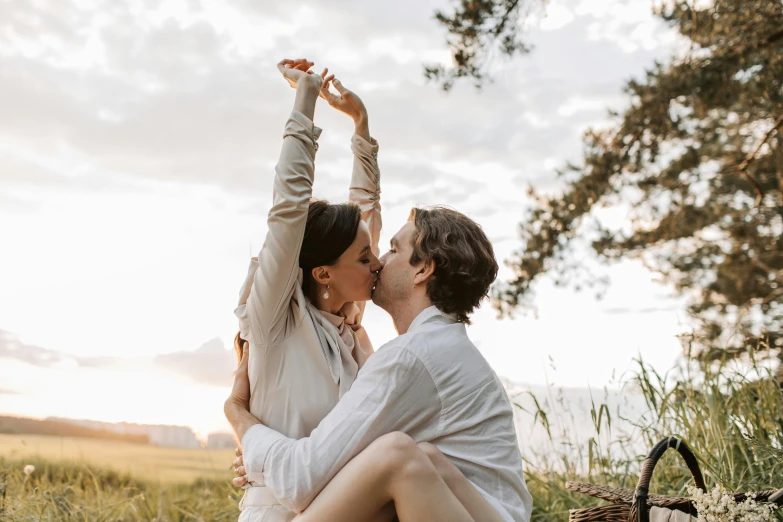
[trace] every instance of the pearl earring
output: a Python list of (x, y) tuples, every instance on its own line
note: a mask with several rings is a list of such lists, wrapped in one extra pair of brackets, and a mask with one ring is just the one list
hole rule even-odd
[(326, 290), (323, 295), (324, 300), (329, 298), (329, 290), (328, 292), (329, 287), (327, 283)]

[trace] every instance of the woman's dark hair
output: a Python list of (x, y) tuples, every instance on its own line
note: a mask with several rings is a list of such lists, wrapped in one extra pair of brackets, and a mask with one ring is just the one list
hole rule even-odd
[(307, 219), (299, 259), (299, 266), (303, 271), (303, 280), (302, 287), (305, 295), (312, 298), (311, 293), (315, 288), (316, 284), (312, 276), (312, 269), (319, 266), (327, 266), (335, 264), (339, 258), (350, 246), (356, 237), (361, 220), (361, 210), (355, 203), (331, 204), (324, 200), (310, 200)]
[(408, 221), (413, 221), (416, 229), (412, 241), (413, 251), (409, 263), (414, 266), (422, 261), (432, 260), (435, 264), (434, 276), (427, 284), (427, 294), (434, 305), (444, 312), (455, 315), (459, 322), (470, 324), (469, 316), (488, 294), (491, 285), (497, 276), (499, 266), (495, 259), (492, 244), (478, 224), (463, 214), (447, 207), (413, 208)]
[[(314, 200), (310, 201), (303, 239), (299, 257), (299, 266), (303, 271), (303, 281), (302, 285), (304, 294), (309, 297), (311, 292), (315, 290), (315, 282), (312, 275), (312, 269), (319, 266), (327, 266), (335, 264), (339, 258), (350, 246), (356, 237), (361, 219), (361, 209), (354, 203), (330, 204), (325, 200)], [(237, 357), (238, 365), (241, 361), (244, 341), (238, 331), (234, 339), (234, 346)]]

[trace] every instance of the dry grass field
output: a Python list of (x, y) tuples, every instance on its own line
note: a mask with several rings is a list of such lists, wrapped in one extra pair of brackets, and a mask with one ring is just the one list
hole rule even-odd
[(26, 458), (33, 458), (52, 462), (65, 461), (83, 463), (99, 468), (110, 469), (141, 479), (166, 484), (191, 482), (197, 479), (230, 479), (233, 475), (230, 467), (234, 458), (232, 450), (170, 448), (98, 439), (36, 435), (0, 434), (0, 457), (15, 461), (22, 461)]

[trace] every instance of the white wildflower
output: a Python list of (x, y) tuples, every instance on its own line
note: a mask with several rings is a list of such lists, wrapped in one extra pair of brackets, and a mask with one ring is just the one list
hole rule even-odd
[(698, 522), (772, 522), (776, 506), (755, 502), (755, 495), (751, 495), (742, 502), (738, 503), (734, 500), (734, 495), (718, 485), (710, 492), (704, 492), (691, 485), (688, 490), (698, 514)]
[(29, 464), (24, 466), (23, 470), (26, 476), (30, 476), (35, 470), (35, 466), (31, 464)]

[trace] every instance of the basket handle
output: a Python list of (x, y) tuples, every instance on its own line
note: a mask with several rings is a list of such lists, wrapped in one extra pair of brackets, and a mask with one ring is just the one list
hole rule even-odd
[[(643, 463), (638, 483), (634, 495), (632, 513), (636, 512), (636, 522), (649, 522), (649, 510), (647, 506), (647, 501), (650, 483), (655, 466), (666, 451), (670, 448), (676, 449), (685, 461), (694, 481), (696, 486), (703, 491), (707, 489), (697, 459), (686, 443), (675, 437), (669, 437), (662, 440), (652, 449)], [(631, 522), (635, 521), (632, 516)]]

